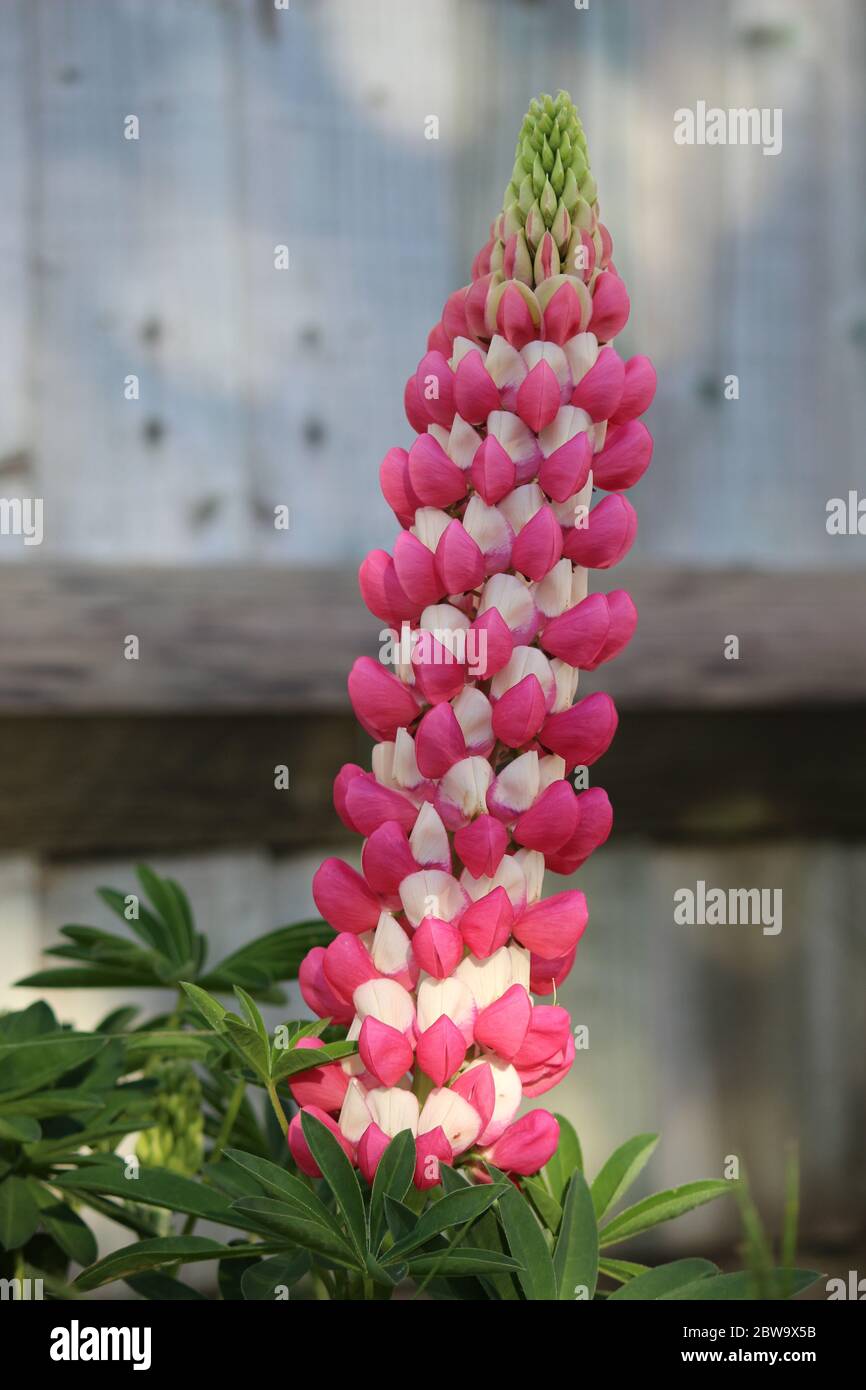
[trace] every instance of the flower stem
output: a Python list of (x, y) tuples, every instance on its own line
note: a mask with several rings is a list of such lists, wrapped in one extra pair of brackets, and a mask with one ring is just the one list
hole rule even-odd
[(273, 1109), (283, 1135), (287, 1137), (288, 1127), (288, 1122), (277, 1093), (275, 1084), (272, 1080), (267, 1083), (267, 1092)]

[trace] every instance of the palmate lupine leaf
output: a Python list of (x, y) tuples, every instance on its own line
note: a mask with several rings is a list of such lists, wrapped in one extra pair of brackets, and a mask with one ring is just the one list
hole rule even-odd
[(47, 954), (62, 962), (76, 962), (35, 972), (18, 983), (37, 988), (68, 988), (91, 987), (166, 988), (185, 979), (200, 980), (204, 988), (226, 993), (238, 985), (268, 1002), (283, 1002), (284, 996), (278, 982), (296, 979), (303, 956), (315, 945), (326, 945), (334, 936), (333, 930), (324, 922), (310, 921), (278, 928), (239, 949), (205, 972), (206, 938), (196, 930), (189, 901), (179, 884), (141, 864), (136, 872), (147, 903), (139, 893), (125, 893), (113, 888), (100, 888), (99, 896), (137, 940), (88, 925), (70, 924), (59, 929), (65, 942), (48, 949)]

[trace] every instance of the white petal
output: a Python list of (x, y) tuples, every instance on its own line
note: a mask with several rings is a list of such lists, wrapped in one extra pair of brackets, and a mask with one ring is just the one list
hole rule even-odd
[(574, 336), (566, 342), (563, 350), (570, 369), (572, 383), (576, 386), (597, 360), (599, 348), (596, 336), (590, 332), (584, 332)]
[(416, 927), (425, 917), (435, 917), (444, 921), (451, 921), (460, 913), (465, 905), (465, 896), (458, 882), (451, 874), (435, 869), (427, 869), (409, 875), (401, 882), (399, 890), (404, 910), (411, 924)]
[[(519, 909), (523, 906), (526, 900), (526, 882), (523, 870), (517, 856), (505, 855), (500, 862), (495, 875), (473, 878), (466, 870), (461, 877), (461, 885), (473, 901), (485, 896), (497, 887), (503, 887), (513, 905)], [(543, 856), (539, 856), (543, 867)]]
[(433, 864), (447, 864), (451, 862), (450, 847), (447, 832), (439, 815), (431, 803), (423, 802), (409, 839), (410, 849), (417, 863), (425, 866)]
[(449, 802), (457, 807), (465, 817), (471, 818), (486, 812), (486, 793), (493, 779), (492, 769), (487, 759), (477, 756), (471, 756), (461, 760), (452, 766), (441, 779), (439, 784), (440, 794)]
[(362, 1084), (354, 1077), (349, 1082), (345, 1095), (339, 1117), (339, 1127), (344, 1136), (352, 1143), (357, 1143), (370, 1124), (371, 1116), (366, 1101), (366, 1095)]
[(532, 482), (516, 488), (499, 502), (499, 509), (506, 518), (516, 536), (522, 528), (539, 510), (544, 505), (545, 497), (538, 483)]
[(358, 987), (353, 993), (353, 1003), (357, 1013), (362, 1021), (368, 1017), (372, 1017), (402, 1032), (406, 1032), (414, 1024), (415, 1010), (413, 1000), (408, 991), (395, 981), (386, 979), (367, 981)]
[(368, 1093), (367, 1103), (372, 1119), (387, 1136), (393, 1137), (407, 1128), (416, 1136), (418, 1130), (419, 1104), (417, 1097), (411, 1092), (399, 1087), (373, 1089)]
[(371, 954), (373, 963), (377, 970), (386, 975), (394, 975), (407, 968), (411, 952), (409, 937), (391, 913), (384, 910), (380, 916), (374, 936)]

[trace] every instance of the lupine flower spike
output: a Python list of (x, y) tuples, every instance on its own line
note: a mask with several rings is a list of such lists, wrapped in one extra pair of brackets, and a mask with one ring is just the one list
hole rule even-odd
[[(619, 654), (635, 630), (637, 612), (626, 590), (589, 593), (589, 571), (609, 569), (627, 555), (638, 523), (626, 493), (649, 465), (653, 441), (639, 417), (653, 400), (656, 374), (646, 356), (623, 360), (611, 343), (628, 319), (629, 301), (599, 209), (582, 126), (568, 94), (534, 100), (522, 126), (504, 205), (473, 265), (471, 283), (451, 294), (404, 394), (407, 417), (417, 436), (409, 449), (393, 447), (380, 465), (380, 486), (402, 529), (391, 552), (373, 551), (360, 566), (360, 587), (367, 607), (399, 637), (393, 671), (369, 657), (357, 660), (347, 682), (354, 712), (375, 743), (371, 771), (344, 765), (334, 783), (335, 808), (346, 827), (364, 838), (360, 873), (338, 858), (326, 859), (314, 877), (314, 901), (337, 934), (330, 946), (311, 949), (299, 973), (303, 997), (313, 1012), (346, 1027), (358, 1056), (306, 1072), (291, 1084), (296, 1101), (326, 1123), (368, 1180), (392, 1136), (408, 1127), (417, 1139), (416, 1185), (436, 1185), (440, 1162), (462, 1161), (482, 1180), (484, 1159), (518, 1178), (546, 1164), (559, 1142), (556, 1118), (539, 1107), (517, 1118), (522, 1100), (545, 1094), (567, 1074), (575, 1055), (568, 1011), (549, 999), (569, 973), (588, 918), (584, 893), (573, 889), (542, 898), (545, 870), (570, 875), (608, 838), (613, 814), (606, 793), (598, 785), (577, 793), (569, 775), (598, 761), (613, 739), (618, 717), (611, 697), (599, 690), (577, 699), (579, 678)], [(304, 1172), (318, 1175), (297, 1115), (288, 1132), (292, 1153)]]

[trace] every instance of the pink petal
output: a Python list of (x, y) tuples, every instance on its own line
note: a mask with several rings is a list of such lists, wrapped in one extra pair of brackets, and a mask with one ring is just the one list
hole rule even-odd
[(616, 657), (629, 642), (636, 628), (638, 616), (637, 610), (628, 592), (624, 590), (610, 591), (606, 596), (610, 619), (610, 626), (607, 637), (591, 663), (585, 669), (594, 670), (601, 664)]
[(480, 816), (468, 825), (458, 829), (455, 835), (454, 847), (463, 864), (469, 869), (471, 875), (476, 878), (486, 875), (493, 877), (508, 846), (509, 837), (502, 823), (485, 814)]
[[(399, 728), (410, 725), (419, 712), (418, 702), (410, 689), (380, 663), (369, 657), (359, 657), (353, 665), (348, 680), (348, 691), (353, 710), (362, 726), (373, 738), (385, 741), (394, 739)], [(352, 783), (346, 787), (347, 795)]]
[(404, 592), (412, 603), (423, 607), (438, 602), (444, 591), (437, 571), (434, 553), (416, 537), (406, 530), (396, 538), (393, 560), (397, 579)]
[(570, 890), (542, 900), (525, 908), (515, 921), (512, 932), (519, 942), (532, 952), (544, 959), (554, 959), (565, 954), (575, 947), (586, 927), (588, 916), (585, 896), (582, 892)]
[(565, 759), (568, 771), (578, 765), (590, 766), (609, 748), (617, 727), (618, 718), (612, 698), (604, 692), (596, 692), (579, 701), (569, 709), (548, 717), (539, 734), (541, 742), (552, 752), (557, 753)]
[(490, 413), (500, 408), (499, 391), (486, 369), (480, 352), (476, 350), (468, 353), (462, 358), (456, 370), (454, 396), (457, 412), (463, 419), (472, 424), (484, 423)]
[(359, 1038), (359, 1053), (365, 1067), (382, 1086), (388, 1088), (395, 1086), (412, 1066), (413, 1049), (403, 1033), (369, 1015), (362, 1023)]
[(375, 1123), (371, 1123), (365, 1131), (358, 1144), (357, 1153), (359, 1169), (367, 1182), (372, 1183), (381, 1158), (391, 1140)]
[(473, 630), (478, 633), (484, 633), (484, 643), (478, 643), (479, 664), (478, 679), (487, 680), (506, 666), (512, 655), (515, 643), (511, 631), (497, 608), (493, 607), (488, 609), (476, 619), (472, 625)]
[(648, 356), (638, 355), (629, 359), (625, 365), (625, 378), (623, 394), (619, 405), (610, 418), (610, 424), (615, 425), (622, 424), (643, 414), (651, 405), (656, 389), (656, 372)]
[(380, 973), (373, 964), (369, 951), (358, 937), (342, 931), (326, 949), (323, 964), (325, 978), (335, 996), (346, 1003), (351, 1002), (356, 989), (369, 981), (381, 978)]
[(419, 770), (425, 778), (439, 779), (457, 762), (466, 756), (466, 746), (464, 737), (458, 721), (450, 704), (444, 701), (430, 709), (423, 717), (418, 726), (415, 738), (415, 754)]
[(545, 359), (541, 359), (522, 382), (517, 394), (517, 412), (526, 425), (537, 434), (550, 424), (559, 409), (561, 402), (561, 392), (559, 383), (551, 366)]
[(635, 420), (608, 430), (604, 449), (593, 459), (593, 478), (595, 485), (609, 492), (619, 491), (633, 486), (648, 468), (652, 456), (653, 440), (645, 423)]
[(607, 600), (603, 594), (593, 594), (547, 623), (541, 636), (541, 643), (545, 651), (577, 668), (590, 669), (590, 664), (600, 652), (609, 634), (611, 621)]
[(571, 284), (565, 282), (553, 295), (544, 311), (544, 338), (561, 345), (580, 331), (582, 311), (581, 301), (577, 292)]
[(504, 693), (493, 707), (493, 730), (499, 740), (512, 748), (520, 748), (534, 738), (545, 722), (547, 709), (545, 695), (537, 676), (530, 673)]
[(571, 403), (586, 411), (595, 422), (608, 419), (616, 409), (622, 397), (625, 380), (625, 365), (613, 347), (607, 346), (602, 348), (595, 363), (577, 384), (571, 397)]
[(613, 816), (611, 805), (606, 792), (601, 787), (592, 787), (577, 796), (580, 813), (578, 825), (570, 838), (555, 855), (546, 861), (553, 872), (570, 874), (580, 867), (591, 854), (607, 840), (612, 826)]
[(400, 881), (408, 874), (416, 871), (419, 867), (412, 854), (405, 829), (396, 822), (388, 821), (377, 827), (366, 841), (362, 851), (362, 865), (364, 876), (374, 894), (390, 898), (396, 895)]
[(324, 919), (337, 931), (359, 934), (375, 929), (382, 909), (378, 895), (351, 866), (338, 858), (330, 857), (321, 864), (313, 877), (312, 892), (316, 906)]
[(462, 498), (466, 492), (466, 478), (462, 470), (450, 459), (436, 439), (431, 434), (421, 434), (414, 442), (409, 452), (409, 475), (411, 487), (422, 504), (446, 509)]
[(483, 581), (485, 572), (484, 559), (478, 546), (459, 521), (455, 519), (444, 530), (436, 547), (435, 564), (445, 593), (456, 595), (480, 586)]
[(380, 486), (385, 499), (403, 526), (409, 526), (413, 524), (415, 513), (420, 503), (412, 490), (409, 475), (407, 450), (400, 448), (391, 448), (382, 461), (379, 474)]
[(512, 567), (530, 579), (538, 581), (544, 578), (559, 560), (562, 554), (563, 542), (562, 530), (551, 508), (545, 505), (522, 527), (514, 542), (512, 550)]
[(551, 1113), (541, 1109), (534, 1109), (508, 1126), (503, 1134), (486, 1154), (494, 1165), (506, 1172), (527, 1176), (536, 1172), (552, 1158), (559, 1141), (559, 1124)]
[(416, 383), (418, 396), (432, 421), (449, 429), (454, 419), (454, 380), (449, 364), (441, 351), (434, 350), (428, 352), (422, 359), (416, 371)]
[(421, 610), (420, 605), (410, 600), (399, 582), (393, 560), (384, 550), (373, 550), (366, 556), (359, 569), (359, 584), (364, 602), (372, 614), (388, 624), (397, 627), (404, 621), (418, 616)]
[(453, 1157), (453, 1152), (442, 1128), (437, 1127), (416, 1138), (416, 1161), (414, 1177), (414, 1184), (416, 1188), (423, 1190), (437, 1186), (440, 1181), (440, 1163), (451, 1164)]
[(535, 995), (546, 996), (561, 986), (572, 969), (577, 949), (573, 948), (563, 956), (552, 960), (546, 960), (533, 953), (531, 957), (531, 967), (530, 988)]
[(589, 434), (582, 430), (544, 459), (539, 468), (538, 481), (546, 493), (556, 502), (565, 502), (583, 488), (588, 479), (593, 457), (593, 446)]
[(496, 1103), (495, 1084), (490, 1064), (486, 1063), (479, 1066), (473, 1067), (459, 1075), (450, 1088), (455, 1091), (473, 1106), (480, 1118), (480, 1126), (479, 1133), (483, 1134), (490, 1123)]
[(525, 988), (519, 984), (515, 984), (478, 1014), (475, 1025), (475, 1041), (506, 1061), (511, 1061), (520, 1049), (526, 1035), (532, 1011), (531, 1000)]
[(288, 1144), (293, 1157), (301, 1171), (314, 1179), (322, 1176), (320, 1169), (313, 1158), (302, 1129), (302, 1114), (311, 1114), (327, 1127), (340, 1144), (350, 1161), (354, 1162), (353, 1146), (342, 1133), (337, 1123), (329, 1114), (315, 1106), (307, 1106), (293, 1117), (290, 1123), (288, 1133)]
[(326, 952), (324, 947), (314, 947), (309, 951), (300, 965), (298, 978), (301, 995), (308, 1007), (320, 1018), (329, 1018), (335, 1023), (341, 1025), (349, 1025), (354, 1017), (354, 1010), (352, 1006), (339, 999), (332, 991), (324, 975), (324, 960)]
[(637, 514), (628, 500), (618, 494), (605, 498), (589, 512), (585, 528), (576, 526), (568, 531), (563, 548), (564, 555), (574, 563), (590, 568), (606, 569), (619, 562), (632, 546), (637, 530)]
[(380, 785), (372, 775), (366, 774), (353, 780), (348, 787), (346, 799), (349, 812), (360, 833), (369, 837), (381, 825), (387, 821), (396, 821), (408, 834), (412, 829), (417, 818), (417, 807), (402, 793)]
[(461, 1032), (447, 1015), (443, 1014), (419, 1036), (416, 1046), (416, 1061), (421, 1070), (434, 1081), (435, 1085), (441, 1087), (458, 1071), (466, 1056), (467, 1044)]
[(531, 808), (518, 819), (513, 834), (518, 844), (548, 855), (560, 849), (574, 835), (580, 816), (580, 808), (578, 800), (570, 784), (562, 779), (552, 783), (541, 795)]
[(447, 979), (456, 968), (463, 954), (463, 940), (460, 929), (456, 924), (427, 916), (421, 921), (412, 938), (412, 948), (416, 961), (422, 970), (437, 979)]
[(496, 326), (500, 334), (513, 346), (519, 350), (538, 336), (538, 329), (527, 300), (516, 287), (516, 282), (510, 282), (499, 300), (496, 317)]
[(425, 434), (430, 418), (419, 392), (414, 374), (407, 381), (404, 393), (404, 409), (410, 425), (418, 434)]
[(346, 794), (349, 783), (358, 775), (364, 775), (364, 769), (356, 764), (344, 764), (334, 780), (333, 789), (333, 802), (338, 815), (345, 826), (353, 832), (357, 832), (357, 828), (349, 817), (346, 802)]
[(504, 888), (500, 886), (471, 904), (461, 916), (460, 929), (464, 940), (471, 953), (479, 959), (485, 959), (506, 943), (510, 935), (514, 918), (514, 908)]
[(601, 343), (607, 343), (618, 334), (627, 322), (630, 310), (630, 301), (624, 284), (620, 277), (611, 269), (598, 276), (593, 293), (592, 313), (589, 324), (589, 331), (593, 332)]
[(496, 437), (488, 434), (477, 450), (471, 464), (470, 473), (473, 485), (486, 504), (490, 506), (494, 505), (513, 489), (517, 472), (513, 460)]

